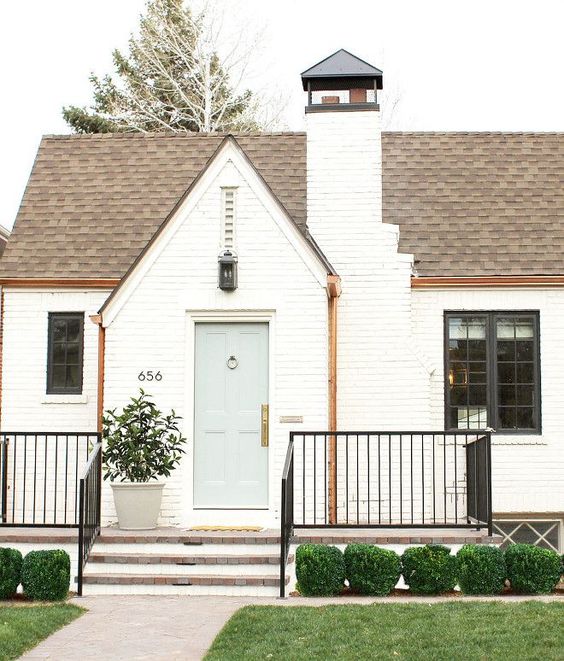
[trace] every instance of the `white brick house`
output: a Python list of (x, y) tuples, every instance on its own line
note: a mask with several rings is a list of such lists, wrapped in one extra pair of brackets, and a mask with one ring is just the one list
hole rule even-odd
[[(204, 525), (280, 527), (280, 480), (291, 430), (375, 431), (492, 429), (493, 519), (506, 533), (524, 523), (513, 537), (562, 547), (564, 507), (564, 353), (559, 345), (564, 334), (564, 135), (553, 134), (382, 133), (376, 94), (382, 83), (381, 72), (342, 50), (302, 75), (308, 95), (307, 132), (249, 135), (108, 134), (88, 136), (48, 136), (43, 139), (10, 241), (0, 262), (2, 316), (1, 431), (92, 432), (100, 428), (100, 410), (122, 406), (143, 386), (163, 409), (175, 408), (189, 441), (187, 456), (166, 486), (160, 524), (185, 527)], [(212, 429), (206, 416), (215, 407), (245, 406), (246, 395), (256, 411), (249, 429), (235, 437), (234, 417)], [(227, 249), (237, 254), (238, 285), (234, 291), (218, 287), (218, 256)], [(80, 323), (78, 350), (69, 325), (64, 360), (53, 360), (53, 323)], [(269, 404), (269, 446), (260, 446), (260, 404)], [(115, 521), (111, 492), (103, 487), (102, 521)], [(265, 335), (268, 349), (259, 359), (256, 338)], [(239, 369), (243, 376), (234, 389), (227, 385)], [(235, 400), (217, 404), (220, 390)], [(361, 502), (363, 486), (358, 486), (354, 502)]]

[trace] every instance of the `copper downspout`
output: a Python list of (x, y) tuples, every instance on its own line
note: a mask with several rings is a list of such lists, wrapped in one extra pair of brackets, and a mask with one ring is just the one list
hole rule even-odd
[(0, 289), (0, 428), (1, 430), (2, 411), (3, 389), (3, 371), (4, 327), (4, 289), (2, 286)]
[(90, 318), (92, 322), (98, 325), (98, 370), (97, 393), (97, 431), (101, 434), (103, 426), (104, 394), (104, 382), (105, 360), (105, 330), (106, 330), (102, 324), (102, 315), (92, 315)]
[[(337, 432), (337, 321), (338, 301), (341, 291), (340, 280), (338, 276), (329, 275), (327, 281), (328, 303), (328, 396), (329, 400), (328, 413), (328, 431)], [(328, 462), (329, 466), (329, 482), (328, 486), (329, 506), (329, 524), (335, 524), (337, 519), (337, 490), (336, 459), (336, 435), (330, 435), (329, 440)]]

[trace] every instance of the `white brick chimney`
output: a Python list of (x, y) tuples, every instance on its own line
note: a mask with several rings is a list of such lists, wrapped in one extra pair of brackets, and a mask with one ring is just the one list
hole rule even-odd
[(307, 140), (307, 219), (309, 230), (341, 278), (342, 292), (338, 302), (337, 343), (337, 429), (371, 429), (426, 428), (428, 419), (424, 385), (428, 378), (416, 356), (411, 339), (411, 256), (398, 253), (399, 227), (382, 222), (382, 171), (381, 118), (377, 95), (382, 86), (382, 72), (346, 51), (339, 51), (302, 74), (303, 87), (308, 93), (306, 112)]
[(353, 255), (343, 255), (341, 249), (345, 235), (348, 252), (359, 256), (374, 246), (378, 239), (382, 205), (381, 122), (377, 94), (382, 85), (383, 76), (380, 70), (343, 49), (302, 73), (303, 89), (308, 92), (308, 104), (306, 108), (307, 140), (307, 168), (308, 224), (311, 233), (337, 269), (343, 267), (348, 272), (348, 259)]
[(340, 110), (308, 113), (306, 117), (307, 133), (307, 200), (308, 224), (310, 231), (337, 270), (349, 272), (351, 256), (360, 258), (374, 249), (381, 236), (382, 202), (381, 114), (375, 106), (369, 110), (355, 111), (344, 111)]

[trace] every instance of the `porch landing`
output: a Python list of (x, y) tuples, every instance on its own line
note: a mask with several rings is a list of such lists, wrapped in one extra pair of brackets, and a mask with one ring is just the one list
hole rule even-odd
[[(503, 539), (498, 535), (489, 536), (486, 530), (454, 528), (388, 528), (356, 529), (336, 527), (332, 529), (324, 528), (304, 528), (294, 530), (293, 543), (321, 543), (332, 544), (365, 543), (379, 545), (430, 544), (464, 544), (468, 543), (491, 544), (499, 544)], [(273, 529), (267, 529), (260, 531), (198, 531), (175, 527), (160, 527), (154, 530), (138, 531), (126, 531), (113, 526), (103, 527), (95, 543), (94, 548), (101, 543), (108, 544), (181, 544), (186, 546), (208, 544), (280, 545), (280, 531)], [(69, 528), (30, 528), (1, 526), (0, 531), (0, 544), (14, 543), (39, 544), (71, 544), (77, 540), (78, 530)]]

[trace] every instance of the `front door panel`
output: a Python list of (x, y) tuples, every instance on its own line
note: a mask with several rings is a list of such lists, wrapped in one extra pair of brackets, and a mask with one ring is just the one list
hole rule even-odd
[(256, 323), (202, 323), (196, 325), (195, 360), (195, 424), (194, 447), (194, 507), (199, 508), (266, 508), (268, 503), (268, 447), (261, 447), (261, 405), (268, 403), (268, 324)]

